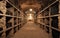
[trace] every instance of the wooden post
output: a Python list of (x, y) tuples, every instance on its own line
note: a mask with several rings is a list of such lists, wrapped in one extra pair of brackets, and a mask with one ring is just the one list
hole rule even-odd
[[(2, 10), (3, 11), (3, 14), (4, 14), (3, 19), (2, 21), (4, 21), (4, 24), (3, 24), (3, 31), (4, 31), (2, 35), (2, 38), (5, 38), (6, 37), (6, 33), (5, 33), (6, 32), (6, 17), (5, 17), (5, 13), (6, 13), (6, 1), (4, 1), (4, 5), (3, 5), (3, 8), (4, 10)], [(5, 9), (4, 8), (5, 8)]]
[[(49, 29), (49, 38), (52, 38), (52, 29), (50, 27), (53, 27), (51, 26), (51, 22), (52, 20), (50, 16), (49, 19), (49, 26), (50, 26)], [(51, 8), (49, 8), (49, 17), (51, 14)]]
[[(58, 18), (59, 22), (58, 24), (59, 24), (58, 26), (60, 31), (60, 16), (60, 14)], [(59, 2), (59, 15), (60, 13), (60, 0)]]
[[(58, 20), (59, 23), (58, 24), (59, 32), (60, 30), (60, 0), (59, 2), (59, 14), (58, 18), (59, 22)], [(60, 34), (59, 37), (60, 38)]]

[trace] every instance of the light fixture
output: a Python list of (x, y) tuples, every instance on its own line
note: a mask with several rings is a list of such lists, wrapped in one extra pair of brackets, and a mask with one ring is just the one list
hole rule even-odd
[(32, 9), (29, 9), (29, 11), (32, 11)]

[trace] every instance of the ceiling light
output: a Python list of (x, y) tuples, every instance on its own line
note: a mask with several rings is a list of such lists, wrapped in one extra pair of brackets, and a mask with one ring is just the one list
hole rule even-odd
[(32, 9), (29, 9), (29, 11), (32, 11)]

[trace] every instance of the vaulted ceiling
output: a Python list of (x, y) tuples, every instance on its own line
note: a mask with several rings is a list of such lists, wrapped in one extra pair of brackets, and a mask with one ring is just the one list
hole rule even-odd
[(54, 1), (56, 0), (19, 0), (20, 9), (23, 11), (25, 11), (29, 9), (30, 8), (34, 9), (35, 11), (39, 11), (44, 8), (50, 4)]
[(9, 1), (14, 1), (15, 6), (20, 7), (19, 9), (23, 11), (25, 11), (31, 8), (35, 10), (36, 11), (40, 11), (41, 10), (56, 0), (11, 0)]

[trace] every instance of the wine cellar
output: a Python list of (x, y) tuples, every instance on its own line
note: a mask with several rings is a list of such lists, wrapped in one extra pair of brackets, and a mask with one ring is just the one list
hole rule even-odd
[[(25, 30), (23, 30), (24, 32), (21, 33), (21, 36), (19, 36), (19, 38), (21, 37), (24, 37), (24, 38), (30, 38), (31, 37), (31, 38), (34, 38), (35, 37), (35, 38), (38, 37), (38, 38), (42, 38), (37, 36), (41, 36), (41, 35), (38, 35), (40, 33), (38, 32), (38, 34), (33, 33), (36, 31), (33, 31), (34, 28), (36, 28), (39, 25), (39, 27), (38, 28), (41, 28), (42, 30), (44, 30), (44, 33), (42, 33), (43, 34), (43, 36), (45, 36), (45, 34), (44, 33), (46, 33), (48, 35), (48, 38), (60, 38), (60, 0), (53, 0), (53, 1), (50, 1), (50, 3), (46, 4), (46, 6), (44, 6), (45, 5), (38, 2), (34, 7), (34, 3), (36, 3), (37, 0), (28, 0), (29, 1), (25, 0), (25, 1), (27, 1), (27, 2), (24, 2), (24, 0), (23, 1), (22, 4), (20, 4), (20, 2), (21, 0), (0, 0), (0, 38), (13, 38), (15, 36), (15, 38), (17, 37), (18, 38), (18, 35), (16, 33), (18, 33), (21, 29), (24, 29), (24, 26), (26, 27)], [(30, 27), (28, 26), (29, 24), (28, 22), (33, 22), (31, 23)], [(27, 28), (28, 27), (28, 29), (32, 29), (32, 30), (25, 31)], [(34, 27), (34, 23), (36, 25), (36, 27)], [(25, 26), (25, 24), (27, 24), (28, 23), (28, 25)], [(29, 11), (27, 13), (24, 12)], [(29, 32), (28, 31), (31, 31), (31, 33)], [(31, 35), (28, 34), (30, 33)], [(27, 33), (25, 34), (25, 32)], [(15, 35), (17, 35), (16, 37)], [(27, 10), (30, 9), (30, 10)], [(33, 30), (32, 27), (33, 27)], [(35, 29), (37, 31), (38, 29), (37, 30)], [(36, 36), (33, 36), (36, 35)], [(46, 37), (43, 37), (46, 38)], [(40, 6), (41, 5), (41, 7)], [(34, 18), (32, 19), (32, 18)], [(38, 0), (39, 1), (39, 0)], [(35, 2), (34, 1), (35, 1)], [(42, 3), (43, 3), (43, 2)], [(26, 4), (26, 5), (25, 4)], [(40, 5), (39, 5), (40, 4)], [(21, 5), (21, 6), (20, 6)], [(42, 6), (43, 5), (43, 6)], [(43, 7), (44, 6), (44, 7)], [(34, 11), (34, 12), (33, 12)], [(30, 16), (31, 16), (31, 17)], [(30, 18), (30, 19), (29, 19)], [(31, 27), (31, 28), (30, 28)], [(36, 32), (37, 33), (37, 32)], [(20, 34), (20, 33), (19, 33)], [(24, 33), (24, 34), (23, 33)], [(25, 35), (24, 35), (25, 34)], [(25, 36), (25, 37), (24, 37)], [(30, 36), (30, 37), (29, 37)]]

